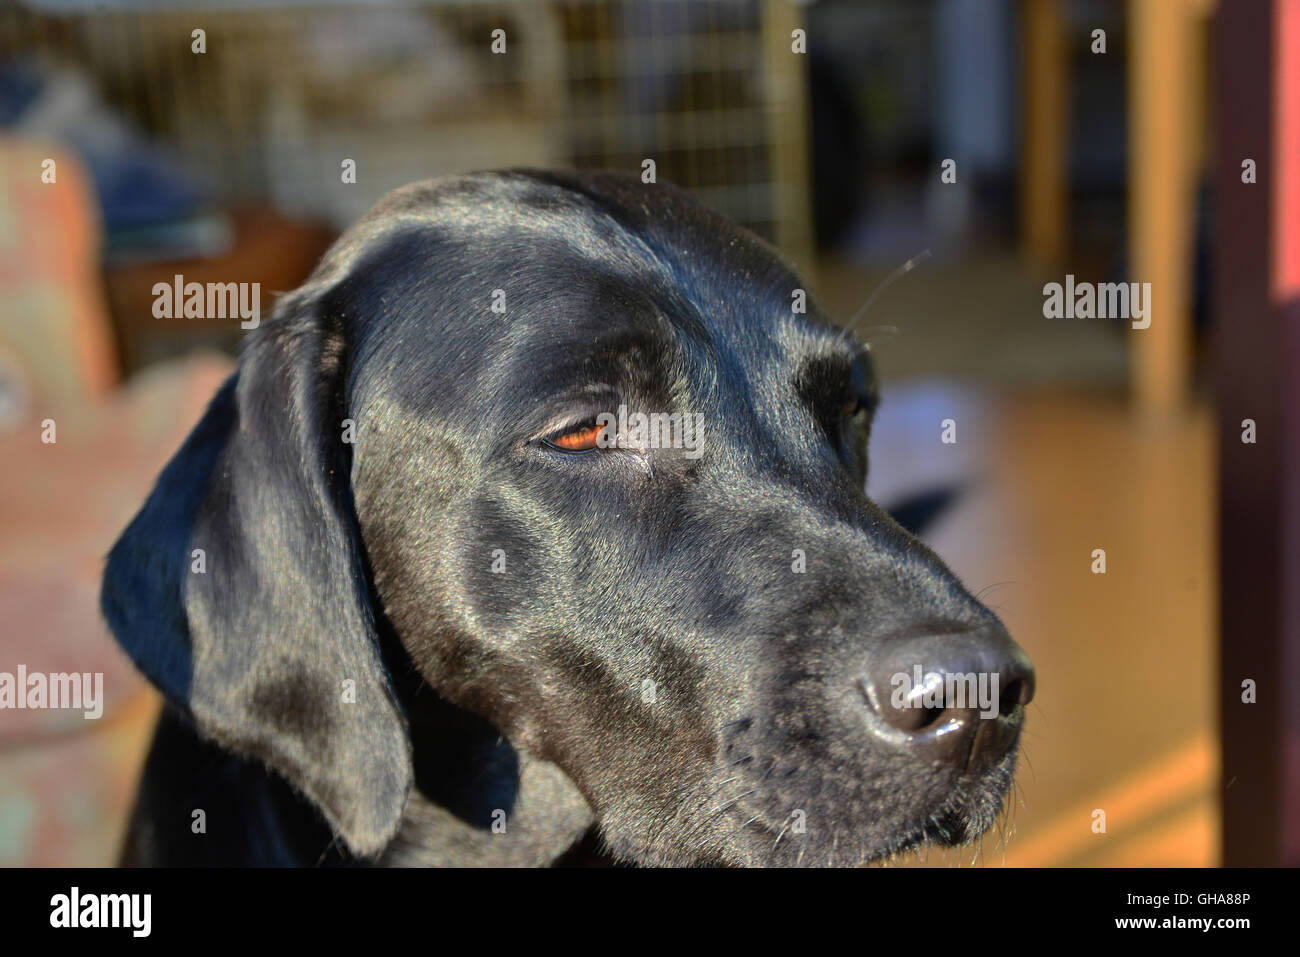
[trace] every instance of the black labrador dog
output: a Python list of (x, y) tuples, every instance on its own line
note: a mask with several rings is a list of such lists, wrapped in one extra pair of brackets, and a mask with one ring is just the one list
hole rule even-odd
[[(124, 858), (133, 864), (539, 864), (605, 860), (656, 865), (854, 865), (928, 842), (969, 842), (994, 822), (1009, 786), (1034, 671), (992, 612), (973, 598), (932, 552), (864, 496), (867, 437), (878, 393), (868, 353), (831, 325), (772, 248), (670, 187), (612, 173), (513, 171), (449, 177), (395, 191), (334, 245), (310, 279), (248, 335), (237, 373), (226, 383), (109, 556), (101, 601), (115, 636), (168, 700), (145, 771)], [(978, 704), (943, 676), (991, 679), (992, 699)]]

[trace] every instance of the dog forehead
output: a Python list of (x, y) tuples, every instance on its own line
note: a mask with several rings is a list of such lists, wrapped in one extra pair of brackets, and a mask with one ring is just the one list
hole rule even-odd
[(794, 270), (773, 247), (670, 184), (643, 184), (635, 176), (607, 171), (569, 171), (512, 170), (458, 175), (414, 184), (390, 193), (345, 235), (330, 256), (338, 263), (323, 270), (341, 275), (393, 235), (415, 230), (434, 240), (473, 252), (473, 270), (479, 274), (512, 277), (531, 268), (555, 268), (555, 280), (584, 267), (631, 276), (646, 285), (665, 284), (702, 300), (719, 300), (724, 292), (734, 296), (740, 283), (765, 296), (776, 295), (788, 309), (794, 290), (803, 285)]
[(619, 388), (629, 381), (663, 382), (686, 342), (703, 334), (688, 305), (666, 301), (640, 272), (605, 263), (592, 265), (561, 243), (547, 249), (499, 246), (491, 263), (470, 243), (451, 241), (422, 230), (387, 239), (375, 256), (334, 292), (325, 310), (343, 316), (350, 346), (350, 392), (357, 407), (394, 403), (414, 414), (445, 416), (460, 410), (481, 416), (495, 410), (503, 415), (520, 402), (544, 401), (580, 381), (602, 381)]
[(325, 294), (324, 310), (345, 320), (356, 355), (381, 354), (389, 361), (404, 364), (434, 355), (472, 366), (491, 355), (526, 345), (537, 351), (578, 352), (613, 341), (635, 342), (650, 348), (670, 349), (679, 336), (703, 338), (706, 333), (695, 306), (671, 278), (658, 275), (655, 264), (623, 257), (593, 255), (554, 233), (498, 234), (494, 240), (436, 225), (388, 234), (344, 278)]
[(706, 364), (745, 366), (751, 375), (763, 367), (790, 368), (790, 356), (826, 339), (825, 325), (792, 309), (791, 302), (803, 284), (773, 249), (672, 187), (644, 186), (632, 178), (610, 174), (499, 173), (469, 175), (414, 185), (392, 193), (342, 239), (320, 274), (333, 280), (332, 311), (347, 317), (357, 369), (384, 369), (389, 388), (403, 381), (443, 402), (454, 392), (508, 367), (525, 379), (538, 380), (538, 372), (560, 366), (581, 373), (584, 362), (622, 351), (627, 361), (658, 354), (672, 358), (687, 351)]

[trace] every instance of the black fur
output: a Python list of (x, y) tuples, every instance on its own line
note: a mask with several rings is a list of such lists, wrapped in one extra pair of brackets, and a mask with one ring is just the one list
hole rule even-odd
[[(869, 355), (837, 333), (811, 301), (807, 316), (790, 310), (799, 279), (771, 248), (670, 188), (612, 174), (518, 171), (453, 177), (396, 191), (339, 240), (310, 279), (249, 335), (239, 366), (108, 558), (102, 605), (116, 637), (170, 701), (149, 760), (124, 859), (131, 863), (537, 864), (575, 859), (570, 847), (597, 848), (614, 860), (656, 864), (857, 863), (925, 840), (966, 841), (990, 825), (1010, 780), (1022, 708), (1000, 719), (998, 736), (952, 760), (934, 761), (867, 731), (858, 679), (902, 635), (964, 633), (1003, 649), (1002, 628), (931, 552), (864, 496), (867, 432), (877, 393)], [(702, 456), (671, 449), (561, 452), (541, 439), (624, 402), (632, 410), (703, 413)], [(504, 290), (506, 314), (491, 311), (496, 289)], [(203, 549), (207, 571), (192, 571), (194, 549)], [(806, 573), (792, 571), (794, 549), (806, 555)], [(355, 423), (356, 444), (342, 441), (346, 419)]]

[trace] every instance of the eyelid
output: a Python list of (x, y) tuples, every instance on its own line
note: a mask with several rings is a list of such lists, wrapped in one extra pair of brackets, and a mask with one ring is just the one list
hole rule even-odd
[(547, 441), (587, 426), (596, 424), (597, 414), (593, 413), (589, 415), (573, 417), (565, 420), (559, 426), (551, 426), (536, 438)]
[(852, 395), (845, 403), (844, 409), (847, 415), (854, 415), (871, 412), (877, 404), (878, 396), (873, 393)]
[(560, 443), (567, 436), (589, 432), (595, 432), (591, 439), (598, 438), (600, 429), (599, 420), (600, 413), (593, 413), (582, 417), (572, 417), (563, 425), (549, 429), (544, 433), (532, 440), (534, 444), (540, 444), (553, 451), (569, 455), (581, 455), (602, 450), (598, 444), (582, 448), (569, 448)]
[(549, 396), (539, 401), (550, 408), (551, 413), (537, 425), (528, 443), (544, 442), (564, 433), (589, 423), (602, 414), (618, 408), (623, 401), (620, 392), (606, 384), (593, 384), (576, 391)]
[(579, 411), (573, 414), (553, 416), (526, 441), (529, 443), (544, 442), (594, 421), (599, 412), (594, 409)]

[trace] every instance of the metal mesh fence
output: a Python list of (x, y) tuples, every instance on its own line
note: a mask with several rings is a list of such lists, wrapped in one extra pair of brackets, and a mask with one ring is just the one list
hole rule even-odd
[[(157, 142), (163, 144), (219, 196), (234, 201), (268, 201), (288, 213), (322, 218), (342, 228), (391, 187), (456, 170), (519, 165), (640, 168), (644, 159), (655, 159), (657, 172), (805, 261), (809, 254), (805, 58), (791, 52), (791, 30), (799, 25), (797, 5), (773, 0), (571, 0), (567, 2), (435, 2), (382, 4), (297, 3), (200, 5), (46, 3), (0, 6), (0, 60), (25, 56), (85, 70), (101, 96)], [(357, 184), (341, 188), (340, 165), (348, 158), (356, 162)], [(202, 29), (205, 53), (194, 53), (195, 31)]]

